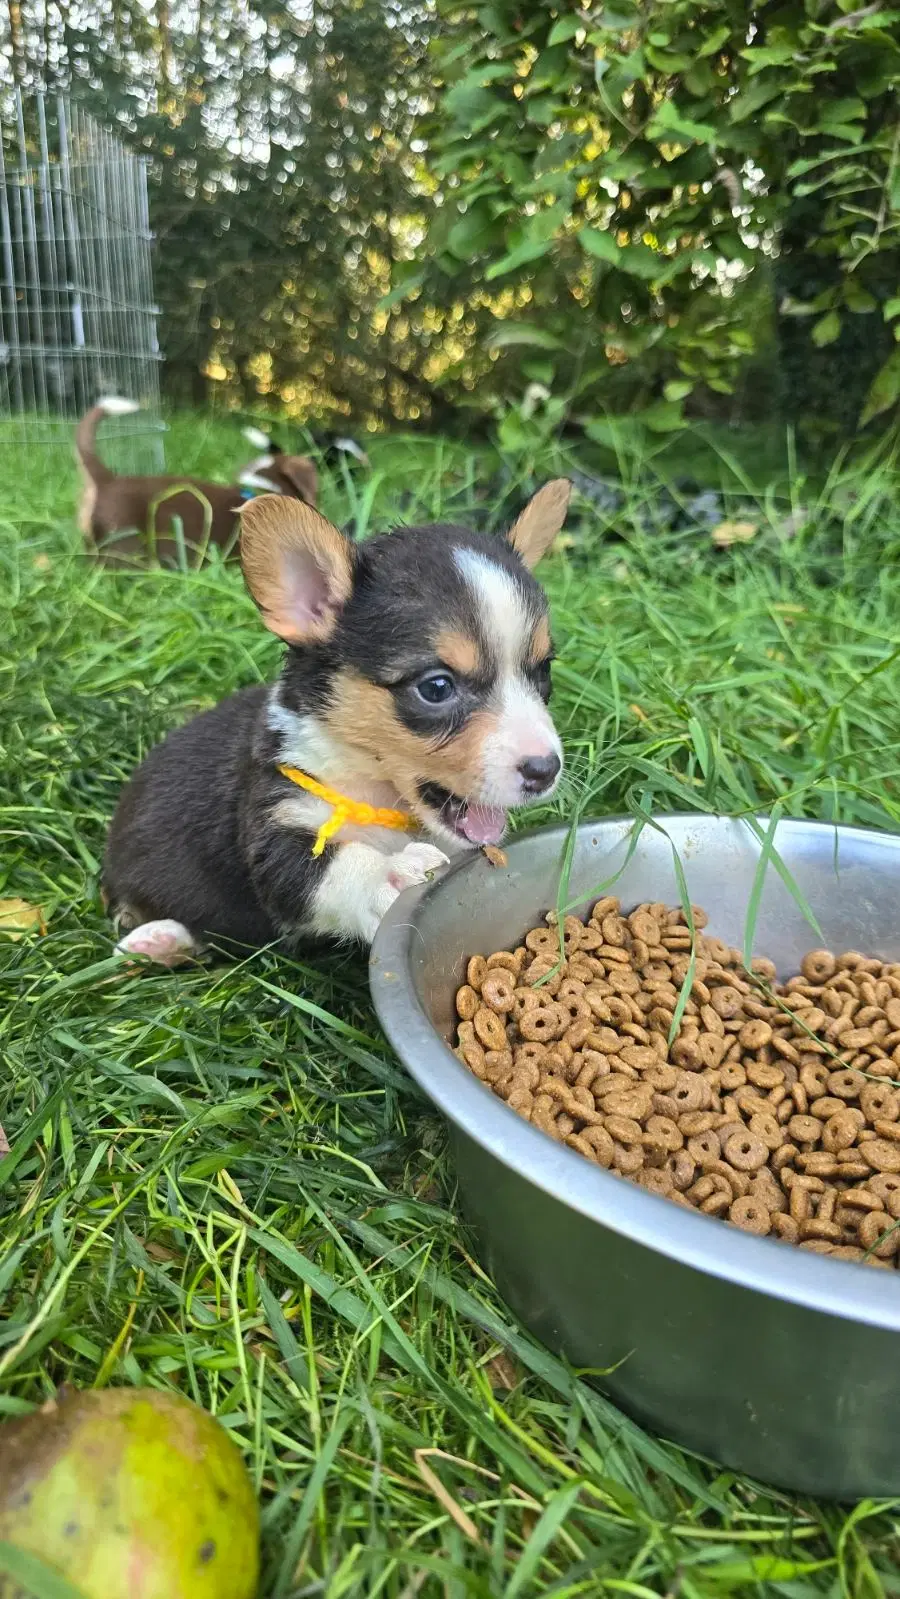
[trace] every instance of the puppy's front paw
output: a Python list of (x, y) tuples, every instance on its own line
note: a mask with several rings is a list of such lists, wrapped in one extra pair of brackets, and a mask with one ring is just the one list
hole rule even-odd
[(398, 893), (407, 887), (426, 881), (430, 874), (449, 863), (449, 859), (441, 850), (427, 843), (411, 843), (400, 852), (388, 858), (388, 882)]
[(403, 889), (425, 881), (430, 874), (448, 864), (448, 859), (438, 848), (426, 843), (411, 843), (395, 854), (385, 855), (365, 844), (353, 842), (340, 847), (325, 874), (317, 893), (309, 923), (313, 931), (343, 939), (353, 938), (370, 945), (382, 919)]
[(363, 916), (363, 935), (366, 942), (371, 943), (382, 919), (402, 891), (409, 887), (425, 882), (431, 873), (448, 864), (448, 857), (434, 846), (423, 843), (411, 843), (401, 851), (384, 859), (384, 871), (372, 886), (372, 894)]

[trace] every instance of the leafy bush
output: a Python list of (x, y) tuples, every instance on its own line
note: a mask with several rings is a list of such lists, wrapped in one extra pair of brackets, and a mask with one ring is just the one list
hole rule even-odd
[[(460, 297), (479, 308), (479, 327), (500, 393), (520, 393), (522, 350), (531, 356), (525, 374), (567, 392), (575, 407), (639, 408), (652, 428), (678, 427), (685, 402), (702, 410), (704, 393), (732, 394), (743, 367), (779, 322), (782, 346), (799, 324), (814, 351), (840, 341), (880, 355), (862, 410), (862, 421), (889, 410), (900, 396), (900, 356), (889, 325), (900, 331), (900, 126), (896, 99), (900, 76), (900, 14), (846, 0), (791, 0), (752, 7), (729, 1), (672, 0), (663, 7), (618, 0), (572, 12), (520, 0), (437, 0), (444, 25), (433, 56), (441, 87), (429, 128), (438, 204), (426, 241), (426, 268), (407, 284), (407, 292)], [(815, 286), (809, 297), (783, 290), (784, 277)], [(785, 380), (788, 409), (805, 409), (794, 392)]]

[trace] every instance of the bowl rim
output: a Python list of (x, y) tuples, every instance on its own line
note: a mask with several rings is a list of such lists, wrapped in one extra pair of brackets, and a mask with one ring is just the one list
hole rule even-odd
[[(410, 956), (421, 906), (446, 892), (449, 884), (481, 862), (480, 851), (460, 855), (432, 882), (403, 891), (382, 920), (372, 946), (369, 967), (370, 990), (377, 1015), (390, 1044), (422, 1091), (455, 1126), (500, 1162), (544, 1192), (590, 1220), (668, 1259), (745, 1289), (760, 1292), (803, 1308), (893, 1331), (900, 1331), (900, 1288), (892, 1275), (855, 1262), (834, 1261), (723, 1226), (721, 1221), (675, 1204), (591, 1163), (518, 1117), (459, 1061), (437, 1031), (419, 999), (411, 976)], [(900, 850), (900, 834), (847, 824), (784, 817), (774, 832), (811, 831), (853, 836), (890, 851)], [(517, 834), (504, 847), (508, 852), (521, 850), (536, 836), (555, 835), (562, 847), (571, 825), (563, 822)], [(678, 812), (653, 814), (653, 822), (695, 825), (700, 821), (741, 822), (733, 816)], [(577, 831), (634, 827), (637, 818), (620, 816), (580, 820)], [(764, 828), (771, 819), (756, 818)]]

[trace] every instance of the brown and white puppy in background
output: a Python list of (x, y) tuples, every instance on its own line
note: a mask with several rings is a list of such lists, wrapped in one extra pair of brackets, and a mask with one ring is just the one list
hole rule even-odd
[[(119, 950), (173, 964), (198, 952), (208, 939), (251, 947), (312, 936), (368, 942), (399, 891), (446, 863), (449, 854), (501, 840), (510, 809), (549, 797), (562, 771), (562, 747), (548, 709), (552, 649), (546, 596), (530, 573), (563, 525), (570, 492), (568, 481), (556, 479), (535, 494), (504, 539), (446, 525), (401, 528), (356, 545), (311, 507), (268, 495), (249, 502), (242, 514), (241, 555), (245, 581), (267, 627), (289, 645), (277, 682), (244, 689), (170, 734), (140, 765), (121, 795), (109, 835), (103, 877), (106, 902), (124, 930)], [(315, 854), (318, 831), (336, 814), (334, 805), (283, 775), (286, 766), (351, 800), (399, 813), (412, 838), (394, 828), (349, 821)]]
[(247, 430), (258, 448), (261, 443), (267, 452), (245, 468), (236, 484), (225, 485), (177, 475), (118, 475), (101, 460), (96, 450), (96, 429), (104, 417), (131, 414), (140, 409), (134, 401), (118, 397), (101, 398), (79, 421), (75, 435), (75, 451), (84, 484), (77, 521), (89, 553), (103, 560), (132, 563), (154, 553), (163, 564), (179, 559), (174, 520), (179, 519), (188, 551), (200, 549), (206, 539), (227, 551), (237, 544), (238, 514), (253, 492), (260, 491), (284, 495), (315, 506), (318, 489), (318, 471), (309, 457), (287, 455), (256, 430)]

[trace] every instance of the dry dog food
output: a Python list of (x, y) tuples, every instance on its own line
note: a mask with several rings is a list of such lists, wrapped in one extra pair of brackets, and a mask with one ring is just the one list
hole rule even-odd
[(626, 916), (615, 897), (599, 899), (586, 923), (569, 915), (563, 925), (564, 960), (555, 915), (528, 933), (521, 948), (469, 959), (466, 983), (457, 991), (458, 1055), (505, 1103), (552, 1138), (654, 1192), (761, 1236), (769, 1236), (836, 1258), (894, 1268), (900, 1259), (900, 1018), (900, 966), (850, 952), (811, 951), (802, 960), (800, 974), (776, 986), (774, 964), (759, 958), (746, 970), (739, 951), (704, 933), (706, 914), (692, 907), (696, 941), (693, 983), (677, 1035), (668, 1043), (695, 942), (682, 910), (646, 902)]

